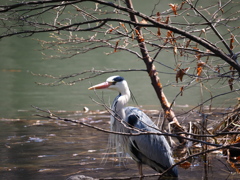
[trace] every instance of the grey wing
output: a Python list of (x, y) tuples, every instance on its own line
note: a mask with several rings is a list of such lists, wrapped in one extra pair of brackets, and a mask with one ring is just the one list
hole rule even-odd
[[(171, 150), (169, 145), (165, 137), (161, 135), (141, 135), (139, 136), (132, 136), (128, 139), (130, 139), (129, 152), (128, 152), (132, 157), (135, 160), (141, 163), (147, 164), (148, 165), (154, 169), (159, 172), (161, 172), (172, 166), (174, 162), (171, 155)], [(145, 113), (140, 110), (136, 108), (130, 107), (125, 111), (126, 113), (129, 124), (135, 127), (136, 128), (151, 132), (159, 132), (157, 127), (153, 122)], [(173, 169), (173, 174), (177, 174), (177, 168)], [(136, 132), (133, 129), (132, 132)]]

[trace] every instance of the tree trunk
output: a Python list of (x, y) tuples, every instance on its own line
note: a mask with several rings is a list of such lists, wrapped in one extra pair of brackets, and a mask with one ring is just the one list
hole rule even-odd
[[(165, 118), (170, 122), (174, 130), (174, 132), (184, 132), (184, 130), (182, 126), (179, 123), (174, 113), (170, 107), (170, 105), (163, 91), (162, 85), (158, 76), (155, 65), (154, 66), (153, 61), (149, 55), (147, 48), (142, 35), (141, 28), (138, 26), (134, 28), (137, 35), (137, 39), (142, 56), (142, 57), (147, 69), (147, 71), (151, 80), (152, 85), (157, 95), (161, 105), (164, 111)], [(138, 21), (134, 14), (130, 13), (130, 17), (131, 21), (138, 23)], [(127, 7), (130, 9), (133, 9), (132, 1), (130, 0), (126, 0)], [(182, 144), (184, 141), (184, 139), (180, 137), (178, 139)]]

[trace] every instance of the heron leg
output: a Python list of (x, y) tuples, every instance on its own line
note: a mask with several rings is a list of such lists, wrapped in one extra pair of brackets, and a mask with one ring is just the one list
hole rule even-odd
[(143, 176), (142, 169), (142, 163), (138, 162), (137, 161), (137, 165), (139, 172), (140, 176)]

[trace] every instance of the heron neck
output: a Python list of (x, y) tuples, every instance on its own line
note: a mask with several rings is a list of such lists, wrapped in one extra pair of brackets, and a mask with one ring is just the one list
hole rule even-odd
[(124, 91), (120, 92), (120, 93), (115, 99), (112, 106), (112, 109), (115, 113), (116, 114), (123, 120), (124, 120), (126, 116), (125, 113), (125, 109), (124, 111), (125, 106), (128, 102), (131, 96), (130, 97), (130, 92), (128, 88), (127, 87)]

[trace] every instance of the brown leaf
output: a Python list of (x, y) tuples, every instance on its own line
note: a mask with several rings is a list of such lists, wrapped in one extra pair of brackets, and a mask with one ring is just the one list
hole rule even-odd
[(234, 46), (233, 47), (234, 37), (235, 36), (231, 35), (230, 44), (230, 49), (232, 50)]
[(186, 43), (186, 49), (188, 47), (191, 41), (190, 38)]
[(160, 28), (158, 28), (157, 35), (160, 36), (161, 34)]
[(184, 0), (181, 4), (181, 5), (179, 9), (181, 10), (182, 9), (184, 4), (185, 4), (185, 2)]
[(172, 10), (176, 16), (177, 14), (177, 7), (179, 7), (175, 4), (171, 4), (173, 3), (169, 4), (169, 5), (172, 9)]
[(169, 30), (168, 32), (167, 30), (167, 37), (165, 41), (166, 42), (170, 41), (171, 44), (173, 44), (173, 33), (172, 35), (173, 32)]
[(117, 52), (117, 48), (119, 43), (119, 39), (116, 43), (114, 50), (114, 52)]
[(202, 72), (202, 66), (199, 66), (197, 69), (197, 76), (200, 76)]
[(159, 78), (157, 83), (158, 87), (162, 88), (162, 83), (161, 85)]
[(119, 28), (119, 26), (117, 26), (117, 27), (109, 29), (108, 32), (111, 32)]
[(136, 34), (140, 42), (143, 42), (144, 40), (144, 38), (143, 37), (137, 29), (135, 29)]
[(179, 166), (184, 169), (188, 169), (191, 165), (191, 163), (187, 161), (184, 162), (179, 165)]
[(183, 91), (184, 87), (180, 87), (181, 96), (183, 96)]
[(123, 27), (126, 32), (128, 33), (128, 29), (125, 27), (125, 24), (120, 22), (119, 24)]
[(232, 78), (228, 80), (228, 82), (231, 92), (233, 89), (233, 80), (235, 79)]
[[(197, 65), (197, 76), (200, 76), (202, 72), (203, 66), (205, 63), (203, 62), (199, 62)], [(198, 80), (200, 78), (197, 78), (197, 82)]]
[(199, 52), (197, 55), (196, 53), (196, 57), (199, 61), (201, 58), (201, 54)]
[(140, 34), (138, 30), (136, 29), (135, 28), (136, 35), (138, 35), (139, 37)]
[[(196, 51), (196, 56), (199, 61), (201, 57), (201, 54), (200, 53)], [(200, 49), (196, 47), (192, 47), (194, 48), (193, 49), (198, 50)]]
[(219, 66), (215, 68), (215, 72), (216, 70), (219, 74), (220, 73), (220, 69)]
[(176, 74), (176, 81), (178, 84), (178, 80), (179, 78), (181, 82), (183, 78), (183, 77), (187, 72), (190, 68), (190, 67), (183, 69), (179, 69)]
[(144, 42), (144, 38), (141, 36), (139, 36), (139, 38), (140, 42)]
[(170, 23), (169, 22), (170, 17), (168, 15), (164, 23), (166, 24)]
[(169, 30), (167, 33), (167, 37), (173, 37), (172, 32), (173, 34), (173, 32)]
[(202, 66), (203, 66), (207, 63), (203, 62), (198, 62), (197, 66), (199, 67)]
[(161, 21), (160, 12), (157, 12), (157, 17), (156, 21), (159, 22)]

